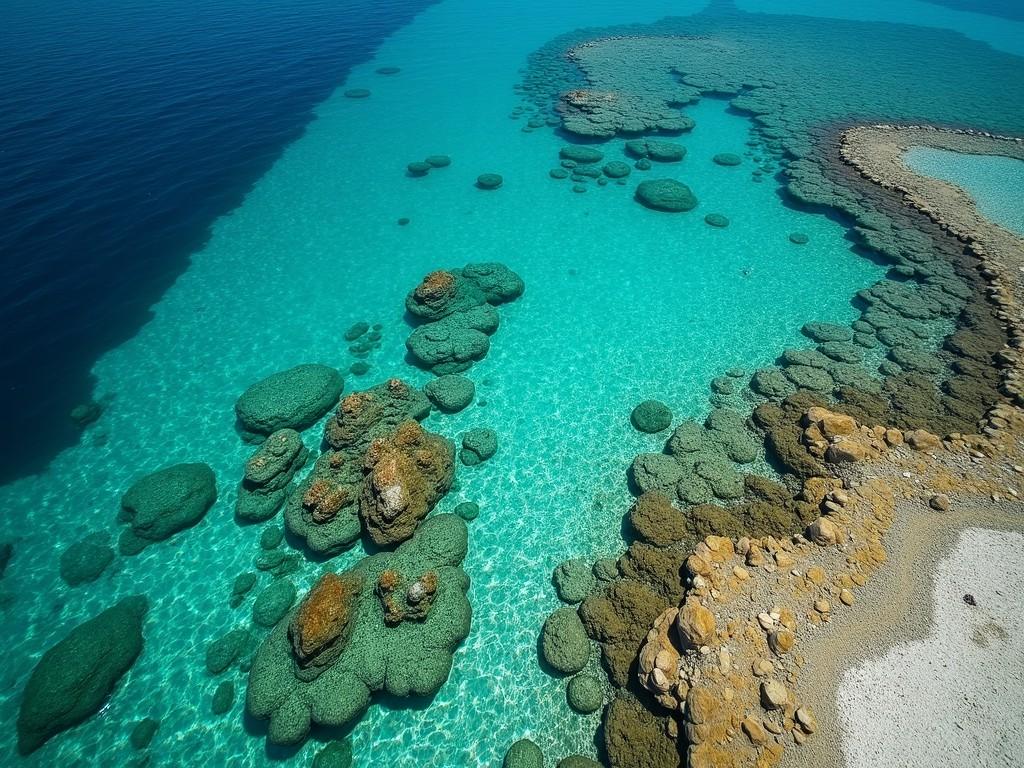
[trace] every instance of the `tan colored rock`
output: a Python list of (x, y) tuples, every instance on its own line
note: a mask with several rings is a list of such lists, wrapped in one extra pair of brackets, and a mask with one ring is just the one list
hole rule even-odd
[(907, 443), (912, 449), (923, 452), (933, 452), (939, 450), (942, 444), (939, 437), (922, 429), (916, 429), (905, 433), (904, 437)]
[(778, 630), (769, 634), (768, 639), (769, 646), (773, 652), (780, 656), (786, 654), (793, 646), (795, 642), (795, 635), (790, 630)]
[(820, 546), (833, 546), (840, 542), (841, 538), (841, 532), (839, 528), (833, 521), (826, 517), (818, 517), (807, 529), (807, 538)]
[(812, 407), (807, 412), (805, 418), (808, 425), (814, 424), (826, 438), (830, 439), (837, 436), (854, 434), (857, 430), (856, 421), (848, 415), (836, 413), (820, 407)]
[(839, 598), (842, 603), (848, 606), (852, 606), (855, 600), (855, 596), (850, 589), (845, 588), (840, 591)]
[(929, 506), (936, 511), (948, 511), (950, 506), (950, 501), (948, 496), (944, 494), (934, 494), (929, 500)]
[(700, 602), (696, 597), (691, 596), (687, 598), (679, 612), (675, 625), (680, 639), (684, 648), (693, 648), (711, 644), (714, 637), (716, 628), (714, 615), (706, 608)]
[(814, 733), (817, 728), (817, 723), (811, 710), (805, 705), (800, 707), (796, 710), (795, 717), (800, 726), (808, 733)]
[(762, 704), (768, 711), (782, 709), (786, 704), (788, 700), (788, 693), (784, 685), (780, 681), (773, 679), (762, 681), (760, 689), (761, 699)]
[(748, 715), (742, 722), (741, 725), (744, 732), (752, 743), (759, 745), (767, 741), (768, 737), (762, 725), (760, 720)]
[(830, 445), (825, 453), (825, 461), (832, 463), (852, 463), (864, 461), (872, 455), (867, 444), (860, 440), (852, 439), (840, 439)]

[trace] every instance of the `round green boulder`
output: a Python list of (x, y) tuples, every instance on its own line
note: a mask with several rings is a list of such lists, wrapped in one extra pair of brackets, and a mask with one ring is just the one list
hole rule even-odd
[(789, 239), (792, 243), (800, 245), (806, 244), (809, 240), (809, 236), (804, 233), (798, 232), (794, 232), (789, 235)]
[(476, 428), (468, 431), (463, 435), (460, 456), (462, 463), (467, 466), (475, 466), (491, 458), (497, 452), (497, 436), (493, 429), (485, 428)]
[(151, 543), (166, 539), (175, 533), (197, 524), (217, 499), (217, 492), (214, 472), (207, 464), (190, 463), (171, 466), (145, 476), (135, 482), (123, 496), (119, 521), (128, 523), (130, 527), (123, 531), (119, 539), (119, 549), (123, 555), (136, 555)]
[(432, 155), (425, 158), (425, 162), (430, 166), (434, 168), (441, 168), (450, 166), (451, 162), (451, 158), (447, 155), (439, 154), (437, 155)]
[(486, 190), (492, 190), (496, 189), (502, 185), (503, 179), (501, 175), (492, 173), (486, 173), (478, 176), (477, 179), (476, 184), (478, 188)]
[(604, 768), (599, 762), (587, 757), (579, 755), (571, 755), (559, 761), (556, 768)]
[(639, 170), (645, 171), (652, 169), (652, 163), (649, 159), (645, 158), (641, 158), (634, 163), (634, 167)]
[(640, 182), (635, 193), (636, 200), (646, 207), (663, 212), (686, 212), (696, 207), (698, 201), (688, 186), (674, 179), (654, 179)]
[(595, 591), (597, 585), (591, 566), (585, 561), (581, 559), (572, 559), (565, 561), (555, 568), (551, 578), (560, 599), (564, 602), (571, 604), (582, 602)]
[(361, 99), (369, 97), (371, 93), (368, 89), (362, 88), (355, 88), (344, 91), (344, 96), (353, 99)]
[(95, 581), (113, 561), (115, 554), (109, 543), (110, 536), (105, 533), (94, 533), (68, 547), (62, 554), (60, 560), (60, 573), (65, 582), (72, 587)]
[(432, 404), (444, 413), (456, 413), (469, 406), (475, 395), (475, 385), (471, 380), (463, 376), (455, 374), (449, 374), (438, 377), (427, 384), (424, 388), (425, 393)]
[(432, 167), (429, 163), (422, 161), (414, 161), (407, 164), (407, 172), (409, 176), (418, 177), (426, 176)]
[(604, 174), (610, 178), (617, 179), (627, 177), (631, 172), (631, 168), (627, 163), (620, 161), (611, 161), (604, 166), (603, 169)]
[(344, 739), (330, 742), (317, 753), (312, 764), (312, 768), (351, 768), (353, 762), (351, 736)]
[(287, 613), (295, 601), (297, 594), (294, 584), (289, 579), (281, 579), (274, 582), (260, 593), (256, 598), (253, 605), (253, 620), (257, 625), (265, 627), (274, 627)]
[(559, 152), (560, 157), (564, 159), (571, 160), (579, 164), (592, 164), (600, 162), (603, 158), (603, 153), (591, 147), (574, 145), (568, 145), (561, 148)]
[(337, 403), (343, 388), (343, 377), (339, 372), (329, 366), (318, 364), (304, 364), (274, 374), (250, 386), (239, 398), (235, 406), (236, 413), (243, 437), (252, 442), (261, 442), (268, 435), (282, 428), (290, 428), (300, 431), (313, 425)]
[(549, 175), (551, 178), (561, 180), (567, 178), (569, 175), (568, 171), (563, 168), (554, 168), (549, 171)]
[(723, 166), (730, 167), (739, 166), (742, 162), (742, 158), (734, 153), (718, 153), (713, 158), (713, 162), (718, 165)]
[(657, 400), (647, 400), (637, 405), (633, 410), (630, 417), (633, 425), (639, 431), (652, 434), (666, 429), (671, 425), (672, 413), (666, 405)]
[(474, 502), (462, 502), (456, 506), (453, 512), (464, 520), (470, 521), (476, 519), (479, 514), (479, 505)]
[(544, 760), (542, 751), (534, 742), (528, 739), (520, 739), (511, 745), (504, 758), (502, 768), (543, 768)]
[(566, 692), (568, 704), (576, 711), (584, 714), (588, 714), (597, 711), (603, 705), (604, 693), (602, 682), (595, 675), (581, 674), (574, 677), (569, 681)]
[(222, 715), (227, 713), (231, 708), (234, 702), (235, 691), (233, 682), (229, 681), (225, 681), (220, 683), (214, 693), (211, 706), (211, 710), (214, 715)]
[(724, 215), (717, 213), (710, 213), (705, 216), (704, 221), (710, 226), (717, 228), (725, 228), (729, 226), (729, 219)]
[(129, 739), (133, 749), (140, 750), (145, 749), (150, 745), (159, 727), (160, 721), (151, 717), (147, 717), (137, 722), (131, 731)]
[(564, 674), (576, 674), (584, 668), (589, 660), (591, 648), (585, 629), (575, 609), (568, 607), (564, 607), (557, 610), (547, 618), (542, 629), (541, 648), (544, 659), (554, 670)]

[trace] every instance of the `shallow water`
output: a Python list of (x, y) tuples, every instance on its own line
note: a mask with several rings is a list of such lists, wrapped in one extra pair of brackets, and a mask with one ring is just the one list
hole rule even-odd
[[(807, 344), (798, 329), (808, 319), (846, 323), (857, 317), (852, 294), (882, 277), (883, 269), (853, 251), (843, 222), (783, 205), (778, 179), (754, 183), (750, 157), (738, 168), (717, 167), (710, 158), (719, 152), (745, 153), (751, 122), (711, 98), (685, 109), (698, 126), (680, 140), (690, 151), (683, 162), (649, 172), (688, 182), (701, 202), (696, 211), (676, 217), (644, 209), (632, 200), (637, 171), (626, 186), (591, 187), (581, 195), (548, 175), (565, 140), (546, 128), (528, 134), (509, 113), (521, 103), (513, 91), (527, 55), (556, 35), (586, 25), (638, 22), (699, 10), (703, 3), (563, 2), (529, 14), (519, 7), (444, 0), (395, 33), (316, 110), (316, 118), (231, 214), (221, 218), (188, 269), (153, 308), (154, 319), (96, 363), (97, 397), (111, 399), (104, 417), (42, 474), (0, 488), (7, 532), (20, 537), (1, 589), (15, 600), (1, 614), (8, 662), (3, 672), (0, 720), (13, 722), (23, 684), (40, 654), (72, 626), (131, 593), (150, 595), (145, 651), (101, 715), (51, 741), (24, 764), (124, 765), (132, 754), (126, 738), (134, 720), (151, 715), (163, 721), (150, 754), (154, 765), (209, 765), (211, 753), (236, 765), (265, 765), (293, 754), (267, 750), (258, 725), (243, 721), (244, 676), (236, 675), (237, 701), (227, 718), (212, 717), (208, 704), (216, 684), (202, 666), (206, 643), (234, 626), (248, 624), (251, 599), (235, 612), (227, 607), (230, 582), (259, 553), (259, 527), (240, 528), (232, 519), (236, 485), (249, 452), (234, 431), (233, 401), (260, 376), (303, 362), (320, 361), (345, 369), (352, 361), (340, 336), (354, 320), (383, 323), (384, 341), (367, 376), (345, 381), (349, 392), (397, 375), (422, 385), (430, 378), (405, 360), (403, 297), (426, 271), (476, 261), (503, 261), (522, 275), (528, 288), (520, 300), (501, 309), (502, 324), (486, 360), (471, 369), (482, 402), (455, 416), (431, 416), (427, 426), (451, 437), (474, 425), (498, 430), (499, 455), (479, 468), (459, 468), (460, 488), (441, 503), (441, 512), (468, 498), (481, 504), (464, 567), (472, 579), (473, 631), (457, 653), (451, 678), (430, 704), (375, 706), (352, 732), (357, 765), (411, 766), (496, 765), (511, 741), (530, 735), (553, 760), (575, 751), (593, 755), (598, 716), (574, 716), (565, 705), (564, 683), (539, 669), (535, 642), (544, 617), (557, 605), (549, 573), (564, 558), (613, 556), (622, 548), (621, 519), (630, 501), (624, 473), (635, 452), (659, 449), (664, 438), (642, 436), (627, 421), (633, 404), (653, 396), (670, 405), (676, 418), (702, 418), (709, 408), (709, 381), (732, 367), (752, 369), (771, 363), (783, 348)], [(60, 551), (90, 530), (114, 532), (119, 495), (141, 474), (178, 461), (206, 461), (216, 471), (221, 497), (202, 524), (117, 565), (96, 584), (69, 591), (57, 575)], [(418, 179), (405, 176), (406, 162), (448, 152), (454, 163)], [(483, 171), (505, 176), (501, 190), (482, 192), (472, 182)], [(14, 763), (14, 728), (0, 735), (0, 761)], [(730, 217), (728, 229), (713, 229), (702, 220), (711, 211)], [(296, 581), (306, 587), (324, 567), (310, 562)], [(330, 564), (338, 570), (364, 554), (359, 546)], [(369, 87), (370, 99), (348, 99), (344, 89)], [(623, 155), (618, 139), (603, 146), (608, 160)], [(319, 424), (303, 435), (312, 449), (320, 438)], [(307, 764), (318, 745), (312, 740), (298, 754)], [(395, 77), (374, 74), (380, 66), (401, 66)], [(810, 236), (804, 247), (787, 239), (796, 230)]]
[(1020, 205), (1024, 194), (1024, 162), (1015, 158), (993, 155), (975, 155), (928, 147), (912, 147), (904, 156), (905, 163), (916, 172), (951, 183), (961, 188), (972, 197), (981, 213), (992, 221), (1024, 236), (1024, 208)]

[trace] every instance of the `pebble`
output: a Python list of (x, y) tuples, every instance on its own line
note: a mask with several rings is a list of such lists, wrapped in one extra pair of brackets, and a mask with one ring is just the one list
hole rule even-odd
[(744, 581), (749, 578), (749, 574), (747, 570), (740, 566), (735, 566), (732, 572), (735, 577), (741, 581)]
[(946, 511), (949, 509), (950, 503), (948, 496), (944, 494), (934, 494), (929, 500), (929, 506), (933, 509), (939, 511)]
[(775, 620), (767, 613), (761, 613), (756, 617), (761, 627), (765, 630), (771, 630), (775, 624)]
[(788, 694), (784, 685), (776, 680), (767, 680), (762, 682), (761, 687), (761, 700), (766, 709), (771, 710), (775, 710), (780, 709), (785, 706), (788, 698)]
[(801, 706), (796, 711), (795, 715), (797, 720), (807, 733), (814, 733), (817, 727), (817, 724), (812, 712), (807, 706)]
[(814, 609), (820, 613), (828, 613), (831, 607), (829, 602), (823, 599), (819, 599), (814, 602)]
[(855, 598), (853, 593), (848, 589), (845, 588), (840, 591), (839, 598), (842, 603), (848, 606), (852, 606), (854, 602)]

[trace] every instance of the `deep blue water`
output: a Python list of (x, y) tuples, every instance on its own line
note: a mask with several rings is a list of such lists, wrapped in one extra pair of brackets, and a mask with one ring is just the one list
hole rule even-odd
[(315, 106), (390, 33), (406, 23), (432, 0), (116, 0), (4, 0), (0, 7), (0, 377), (0, 419), (10, 435), (0, 452), (0, 483), (43, 468), (58, 450), (78, 440), (68, 411), (91, 396), (90, 367), (101, 353), (130, 337), (149, 316), (149, 308), (187, 265), (188, 255), (206, 240), (211, 222), (234, 207), (286, 146), (301, 134)]

